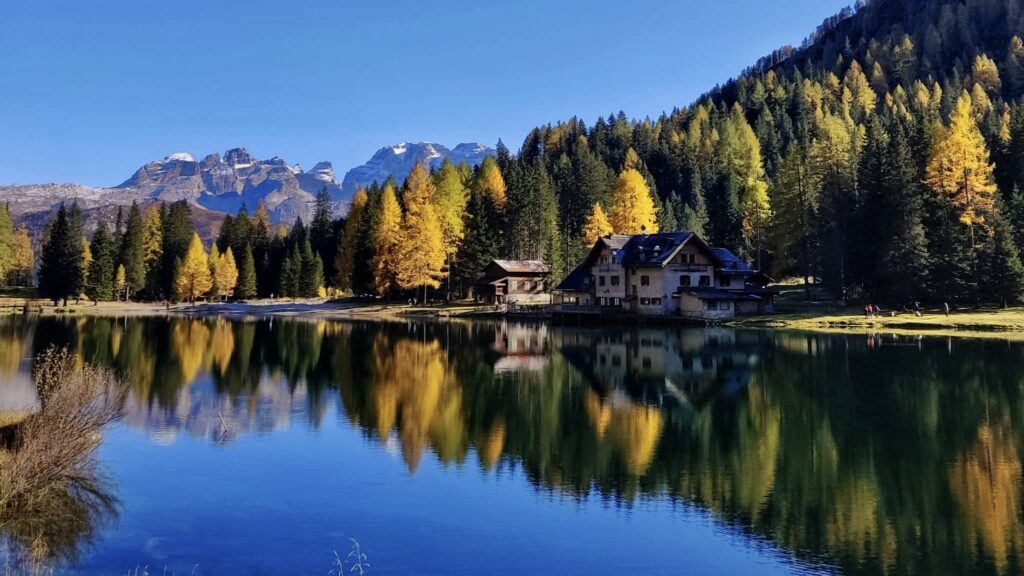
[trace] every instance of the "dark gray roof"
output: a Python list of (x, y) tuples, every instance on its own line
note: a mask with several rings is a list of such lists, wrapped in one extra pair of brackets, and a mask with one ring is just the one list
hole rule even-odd
[(717, 247), (710, 247), (713, 254), (718, 261), (720, 270), (727, 272), (748, 273), (752, 273), (755, 271), (744, 261), (727, 248)]
[(678, 247), (694, 236), (692, 232), (682, 231), (674, 232), (632, 236), (623, 248), (623, 264), (630, 266), (663, 266), (666, 262), (675, 252)]

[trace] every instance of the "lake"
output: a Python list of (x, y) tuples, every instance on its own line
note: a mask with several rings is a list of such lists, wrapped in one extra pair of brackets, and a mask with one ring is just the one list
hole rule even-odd
[(706, 329), (556, 326), (507, 322), (370, 323), (166, 318), (7, 318), (0, 319), (0, 409), (31, 409), (36, 401), (31, 358), (52, 345), (70, 346), (81, 359), (124, 374), (130, 386), (125, 416), (105, 434), (99, 452), (107, 510), (70, 504), (60, 520), (20, 518), (44, 537), (0, 529), (9, 570), (27, 548), (58, 574), (124, 574), (132, 570), (181, 574), (313, 574), (352, 573), (354, 540), (366, 556), (366, 574), (820, 574), (1010, 574), (1024, 571), (1022, 452), (1024, 445), (1024, 345), (993, 340)]

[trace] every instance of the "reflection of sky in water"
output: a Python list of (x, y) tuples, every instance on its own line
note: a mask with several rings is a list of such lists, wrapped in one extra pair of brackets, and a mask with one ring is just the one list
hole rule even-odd
[(146, 437), (123, 427), (114, 430), (105, 441), (101, 455), (116, 479), (124, 507), (117, 527), (80, 569), (84, 573), (122, 570), (138, 561), (187, 573), (197, 563), (201, 574), (242, 573), (246, 574), (325, 573), (335, 550), (347, 555), (350, 537), (360, 541), (372, 564), (372, 573), (482, 573), (531, 574), (593, 574), (624, 570), (634, 573), (669, 573), (668, 566), (685, 567), (707, 574), (790, 573), (795, 567), (770, 545), (737, 532), (703, 512), (657, 500), (641, 500), (628, 509), (608, 505), (596, 497), (581, 501), (533, 489), (519, 470), (507, 467), (485, 474), (474, 461), (447, 469), (434, 458), (426, 458), (412, 476), (400, 456), (383, 443), (370, 440), (332, 411), (317, 431), (298, 425), (278, 429), (271, 435), (240, 436), (227, 447), (187, 436), (168, 446), (156, 446)]

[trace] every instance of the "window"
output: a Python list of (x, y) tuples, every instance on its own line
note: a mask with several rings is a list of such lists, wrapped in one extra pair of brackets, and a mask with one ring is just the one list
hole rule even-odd
[(610, 279), (612, 287), (613, 286), (619, 286), (620, 284), (620, 277), (618, 276), (612, 276)]
[(707, 303), (706, 301), (706, 306), (707, 310), (716, 310), (718, 309), (718, 305), (717, 301), (708, 301)]
[(662, 303), (662, 299), (660, 298), (652, 298), (651, 301), (651, 305), (661, 305)]
[(649, 305), (650, 303), (650, 299), (648, 298), (640, 298), (640, 304), (643, 305)]
[(637, 294), (637, 288), (636, 284), (633, 284), (632, 287), (632, 293), (635, 297)]
[(530, 291), (531, 289), (531, 282), (527, 280), (522, 282), (522, 289), (525, 291)]
[(606, 306), (607, 304), (607, 298), (603, 297), (599, 298), (599, 300), (600, 306)]
[(644, 286), (649, 286), (650, 282), (649, 276), (645, 275), (640, 276), (641, 285)]
[(702, 287), (708, 287), (711, 285), (710, 280), (711, 280), (710, 276), (702, 275), (699, 279), (699, 286)]
[(612, 306), (620, 306), (621, 299), (619, 298), (612, 298), (611, 300)]
[(517, 281), (515, 280), (509, 280), (509, 292), (515, 291), (517, 287)]
[(606, 282), (606, 277), (602, 275), (603, 276), (599, 276), (599, 286), (605, 286)]
[(724, 310), (729, 310), (731, 305), (730, 302), (726, 301), (721, 303), (721, 309)]
[(679, 283), (680, 287), (687, 287), (691, 286), (691, 277), (687, 275), (682, 275), (679, 279)]
[(696, 261), (695, 254), (689, 254), (687, 255), (688, 263), (691, 264), (695, 264)]
[(652, 362), (650, 358), (646, 357), (645, 357), (643, 358), (642, 359), (642, 367), (645, 369), (650, 369), (652, 366)]
[(721, 287), (729, 287), (731, 284), (731, 278), (730, 278), (726, 276), (720, 278), (719, 281)]

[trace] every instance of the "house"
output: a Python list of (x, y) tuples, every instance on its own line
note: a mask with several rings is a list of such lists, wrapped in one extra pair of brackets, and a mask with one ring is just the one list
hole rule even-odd
[(668, 233), (629, 235), (610, 235), (599, 238), (584, 260), (555, 290), (556, 313), (619, 313), (653, 316), (675, 316), (704, 320), (730, 318), (739, 315), (768, 313), (773, 311), (774, 290), (766, 287), (772, 279), (753, 269), (728, 249), (710, 246), (692, 232), (681, 231)]
[(471, 291), (474, 300), (491, 304), (505, 304), (546, 303), (550, 302), (547, 280), (550, 270), (542, 261), (532, 260), (494, 260), (484, 269), (482, 277), (473, 283)]

